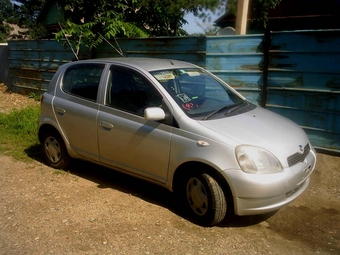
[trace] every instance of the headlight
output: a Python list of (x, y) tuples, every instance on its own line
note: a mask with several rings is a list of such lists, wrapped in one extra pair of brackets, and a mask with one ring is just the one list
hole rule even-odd
[(275, 156), (268, 151), (258, 147), (251, 146), (245, 145), (241, 145), (236, 148), (236, 157), (239, 164), (242, 170), (247, 173), (273, 173), (282, 171), (283, 169), (281, 164)]

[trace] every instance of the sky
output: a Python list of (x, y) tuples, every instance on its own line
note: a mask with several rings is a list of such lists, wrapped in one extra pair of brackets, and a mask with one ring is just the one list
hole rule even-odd
[[(185, 15), (185, 18), (188, 22), (188, 24), (184, 25), (182, 28), (188, 32), (189, 34), (198, 33), (204, 33), (203, 29), (199, 26), (206, 28), (213, 26), (213, 22), (222, 15), (218, 15), (211, 13), (211, 22), (205, 23), (203, 21), (196, 17), (191, 13)], [(198, 25), (199, 24), (201, 25)]]

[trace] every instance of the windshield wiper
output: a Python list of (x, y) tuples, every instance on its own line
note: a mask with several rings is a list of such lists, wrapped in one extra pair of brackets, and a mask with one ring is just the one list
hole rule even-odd
[(214, 111), (208, 115), (204, 118), (203, 119), (203, 120), (207, 120), (211, 118), (213, 116), (222, 111), (231, 107), (233, 105), (227, 105), (225, 106), (224, 106)]
[(247, 105), (247, 101), (244, 101), (242, 104), (236, 105), (228, 110), (225, 114), (226, 115), (231, 113), (244, 106)]
[(231, 113), (232, 112), (233, 112), (243, 106), (244, 106), (247, 101), (245, 101), (241, 104), (235, 105), (227, 105), (220, 108), (214, 111), (208, 115), (204, 118), (203, 119), (203, 120), (207, 120), (209, 119), (220, 112), (222, 112), (222, 111), (227, 109), (230, 108), (227, 112), (226, 115)]

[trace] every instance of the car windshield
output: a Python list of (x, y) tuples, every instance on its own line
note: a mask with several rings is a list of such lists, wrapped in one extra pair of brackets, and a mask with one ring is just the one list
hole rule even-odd
[(234, 115), (240, 109), (250, 104), (232, 90), (227, 87), (209, 74), (200, 69), (190, 68), (192, 69), (179, 69), (156, 71), (151, 72), (151, 73), (169, 93), (177, 103), (189, 117), (193, 118), (206, 120), (207, 119), (223, 117), (233, 114)]

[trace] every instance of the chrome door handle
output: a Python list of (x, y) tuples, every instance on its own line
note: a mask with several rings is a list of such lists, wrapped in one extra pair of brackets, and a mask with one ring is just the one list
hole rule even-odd
[(100, 121), (99, 125), (105, 129), (108, 129), (109, 130), (113, 128), (113, 125), (110, 123), (104, 121)]
[(62, 109), (64, 108), (56, 107), (55, 110), (58, 114), (63, 115), (66, 113), (66, 110)]

